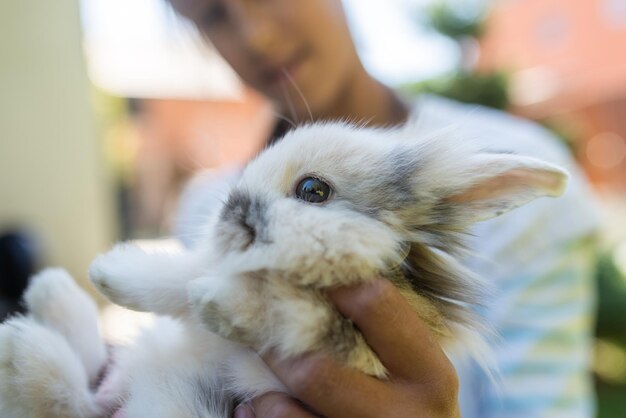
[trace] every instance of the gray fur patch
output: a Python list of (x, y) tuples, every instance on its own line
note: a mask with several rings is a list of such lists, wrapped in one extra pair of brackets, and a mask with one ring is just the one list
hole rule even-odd
[(346, 198), (353, 208), (369, 216), (373, 216), (379, 219), (382, 212), (399, 212), (411, 207), (416, 207), (418, 200), (414, 189), (415, 185), (415, 178), (419, 164), (414, 152), (407, 147), (398, 146), (386, 158), (382, 159), (381, 167), (375, 169), (381, 173), (375, 177), (370, 174), (355, 185)]
[(232, 396), (223, 389), (223, 382), (219, 379), (213, 377), (199, 376), (189, 382), (190, 391), (196, 393), (196, 396), (189, 400), (193, 403), (189, 406), (196, 412), (198, 417), (205, 416), (219, 418), (228, 418), (232, 417), (235, 405), (235, 401)]
[(268, 232), (268, 228), (267, 205), (259, 198), (253, 197), (236, 189), (234, 189), (229, 195), (228, 199), (222, 209), (219, 217), (220, 223), (218, 227), (222, 241), (229, 240), (234, 242), (224, 242), (226, 248), (240, 247), (240, 249), (244, 249), (253, 244), (267, 242), (269, 241)]
[(440, 311), (446, 319), (459, 323), (472, 325), (476, 318), (471, 306), (479, 306), (484, 303), (487, 292), (475, 279), (473, 274), (467, 270), (452, 262), (449, 254), (436, 252), (432, 249), (420, 244), (413, 244), (401, 268), (404, 276), (416, 293), (426, 296), (431, 300), (436, 302)]
[(419, 163), (413, 150), (405, 147), (397, 147), (390, 156), (390, 169), (389, 167), (390, 174), (386, 182), (387, 187), (394, 196), (394, 201), (402, 204), (411, 202), (415, 203), (414, 178), (417, 173), (419, 167)]
[(335, 315), (331, 323), (327, 324), (328, 328), (324, 342), (325, 347), (331, 347), (331, 351), (340, 361), (345, 362), (348, 360), (350, 354), (357, 344), (357, 331), (353, 323), (339, 315)]

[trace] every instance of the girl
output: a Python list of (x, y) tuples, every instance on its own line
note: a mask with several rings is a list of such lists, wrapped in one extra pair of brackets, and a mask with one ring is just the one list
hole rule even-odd
[[(274, 102), (278, 112), (300, 121), (343, 119), (382, 127), (412, 122), (435, 130), (455, 125), (465, 134), (484, 140), (485, 146), (535, 156), (568, 167), (573, 177), (568, 193), (557, 201), (538, 202), (477, 227), (470, 245), (478, 257), (468, 261), (476, 271), (493, 282), (497, 292), (484, 313), (503, 339), (493, 350), (502, 377), (500, 389), (493, 388), (475, 366), (458, 361), (455, 369), (438, 347), (434, 347), (420, 319), (408, 312), (402, 300), (384, 281), (358, 288), (338, 290), (331, 295), (339, 310), (357, 323), (371, 345), (392, 372), (389, 382), (380, 382), (341, 367), (316, 354), (282, 363), (270, 357), (265, 360), (298, 399), (271, 393), (237, 409), (237, 417), (311, 417), (317, 414), (330, 417), (403, 416), (459, 416), (462, 410), (464, 417), (589, 417), (593, 415), (592, 391), (588, 374), (593, 292), (591, 268), (593, 261), (587, 239), (596, 225), (588, 191), (571, 158), (552, 136), (536, 126), (493, 111), (477, 109), (430, 97), (407, 101), (367, 73), (357, 55), (340, 0), (169, 0), (175, 10), (197, 26), (245, 82)], [(214, 181), (196, 185), (183, 199), (182, 206), (208, 212), (220, 184)], [(271, 141), (287, 128), (284, 122), (278, 121)], [(182, 225), (202, 213), (183, 212)], [(460, 396), (457, 396), (457, 372), (460, 379)], [(402, 318), (401, 326), (389, 328), (389, 323), (397, 323)]]

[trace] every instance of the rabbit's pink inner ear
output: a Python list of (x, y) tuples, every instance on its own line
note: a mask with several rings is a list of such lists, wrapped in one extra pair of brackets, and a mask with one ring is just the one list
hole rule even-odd
[(446, 200), (453, 203), (472, 203), (510, 197), (519, 193), (532, 192), (536, 194), (552, 196), (559, 196), (563, 191), (566, 181), (564, 174), (559, 171), (516, 168), (492, 177), (482, 179), (479, 183), (475, 184), (458, 194), (450, 196)]
[(525, 204), (538, 197), (547, 196), (555, 197), (563, 194), (567, 181), (567, 175), (561, 170), (550, 167), (515, 167), (491, 176), (485, 176), (467, 188), (446, 198), (446, 203), (462, 206), (474, 212), (471, 216), (474, 221), (484, 220), (494, 217)]

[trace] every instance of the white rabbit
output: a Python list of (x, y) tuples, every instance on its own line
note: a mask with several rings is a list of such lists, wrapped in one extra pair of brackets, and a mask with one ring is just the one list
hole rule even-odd
[[(447, 349), (459, 341), (480, 362), (485, 360), (486, 349), (480, 338), (481, 325), (473, 309), (481, 300), (485, 285), (456, 259), (463, 249), (463, 236), (470, 224), (494, 217), (541, 196), (559, 196), (565, 187), (567, 175), (559, 168), (532, 158), (485, 151), (449, 132), (420, 136), (408, 129), (386, 130), (361, 128), (339, 123), (309, 125), (292, 131), (250, 163), (218, 213), (206, 222), (201, 245), (191, 251), (150, 251), (133, 244), (121, 244), (95, 260), (89, 272), (94, 284), (113, 301), (135, 310), (154, 312), (172, 317), (115, 358), (105, 382), (109, 395), (96, 397), (98, 408), (110, 408), (112, 393), (124, 399), (127, 417), (231, 417), (233, 404), (271, 390), (285, 390), (252, 349), (262, 352), (271, 348), (286, 357), (312, 350), (324, 350), (349, 366), (384, 379), (387, 371), (352, 324), (336, 312), (323, 293), (325, 289), (384, 276), (394, 283)], [(68, 386), (79, 397), (84, 391)], [(61, 416), (91, 416), (77, 412)], [(9, 394), (10, 382), (0, 389)], [(0, 358), (11, 357), (1, 348)], [(68, 375), (59, 367), (59, 379)]]

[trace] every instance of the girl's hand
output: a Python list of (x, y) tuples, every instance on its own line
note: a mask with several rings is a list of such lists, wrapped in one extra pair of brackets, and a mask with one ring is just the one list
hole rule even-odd
[(281, 417), (300, 418), (322, 416), (330, 418), (405, 417), (460, 417), (458, 402), (458, 379), (454, 368), (440, 347), (431, 331), (412, 309), (393, 285), (386, 280), (378, 279), (370, 283), (337, 289), (328, 293), (340, 313), (354, 322), (390, 373), (389, 380), (383, 381), (341, 365), (328, 356), (316, 353), (304, 355), (297, 358), (281, 361), (271, 354), (263, 357), (275, 374), (291, 392), (296, 399), (280, 393), (268, 393), (256, 399), (249, 405), (242, 405), (235, 411), (235, 418), (276, 418)]

